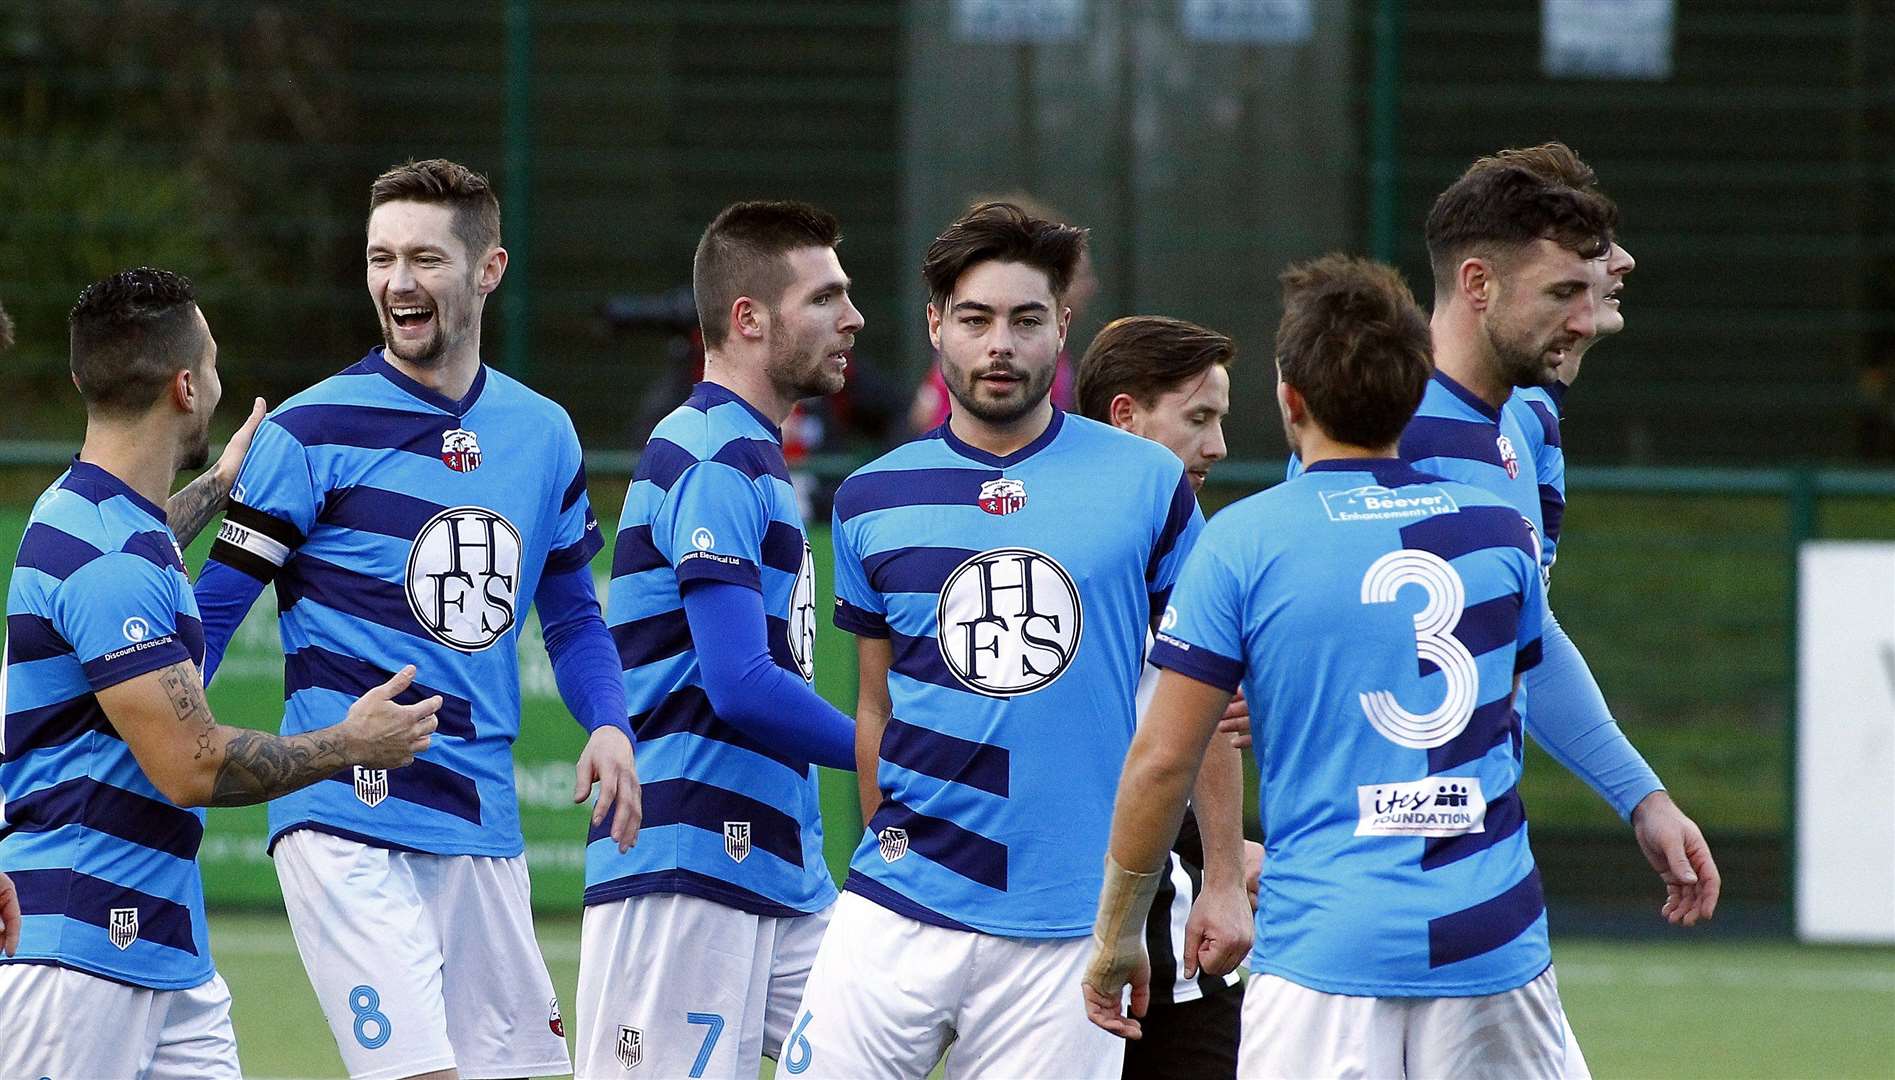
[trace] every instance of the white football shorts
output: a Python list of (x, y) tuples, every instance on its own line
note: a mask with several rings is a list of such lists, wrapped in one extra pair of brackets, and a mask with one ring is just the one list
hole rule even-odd
[(666, 1077), (754, 1078), (765, 1053), (773, 1054), (787, 1034), (832, 909), (797, 917), (763, 917), (699, 897), (656, 892), (587, 907), (584, 911), (577, 1009), (576, 1080), (611, 1080)]
[(236, 1080), (241, 1076), (230, 1012), (230, 992), (220, 975), (185, 990), (156, 990), (129, 985), (56, 965), (15, 963), (0, 965), (0, 1078), (136, 1077), (145, 1080)]
[(947, 1077), (1029, 1077), (1118, 1078), (1122, 1070), (1124, 1042), (1088, 1021), (1079, 984), (1091, 950), (1091, 938), (1032, 939), (1010, 938), (932, 926), (894, 913), (858, 895), (845, 892), (817, 957), (796, 1020), (777, 1061), (779, 1078), (925, 1078), (945, 1051)]
[(1503, 993), (1479, 996), (1422, 998), (1349, 996), (1318, 992), (1272, 974), (1252, 976), (1244, 999), (1238, 1073), (1244, 1079), (1323, 1077), (1364, 1080), (1388, 1078), (1478, 1080), (1589, 1080), (1590, 1074), (1571, 1034), (1558, 994), (1552, 967), (1527, 984)]
[(557, 1001), (533, 928), (525, 859), (397, 852), (307, 829), (284, 835), (273, 852), (296, 945), (347, 1069), (356, 1080), (390, 1080), (454, 1067), (465, 1080), (563, 1074), (571, 1068)]

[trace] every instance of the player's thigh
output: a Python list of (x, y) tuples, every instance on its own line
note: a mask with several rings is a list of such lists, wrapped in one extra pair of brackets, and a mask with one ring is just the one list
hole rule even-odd
[(1125, 1041), (1124, 1080), (1230, 1080), (1235, 1077), (1241, 1020), (1242, 987), (1228, 987), (1192, 1001), (1152, 1006), (1140, 1021), (1142, 1038)]
[(803, 998), (809, 975), (834, 911), (834, 904), (820, 911), (804, 916), (769, 920), (774, 924), (773, 947), (769, 960), (770, 972), (763, 1011), (763, 1047), (766, 1054), (775, 1055), (793, 1026)]
[(139, 1076), (155, 1054), (157, 1032), (162, 1022), (159, 992), (131, 986), (54, 965), (10, 963), (0, 965), (0, 1078)]
[(418, 888), (412, 864), (398, 853), (304, 829), (284, 836), (275, 846), (274, 859), (297, 948), (346, 1068), (355, 1078), (399, 1078), (455, 1067), (455, 1057), (448, 1035), (443, 984), (443, 953), (434, 918)]
[(1317, 1076), (1346, 1080), (1379, 1080), (1404, 1074), (1404, 1028), (1409, 1005), (1405, 1000), (1330, 994), (1304, 987), (1275, 975), (1264, 974), (1251, 977), (1245, 990), (1237, 1073), (1244, 1080), (1293, 1080)]
[(581, 1079), (635, 1076), (754, 1078), (762, 1051), (762, 1011), (768, 976), (767, 920), (723, 904), (680, 894), (656, 893), (586, 907), (583, 918), (577, 1020), (576, 1076)]
[(443, 951), (443, 990), (450, 1042), (462, 1080), (568, 1073), (571, 1068), (556, 997), (533, 927), (529, 879), (525, 859), (472, 856), (413, 856), (426, 862), (431, 873), (417, 875), (422, 894), (435, 917)]
[(1052, 1076), (1115, 1078), (1122, 1072), (1124, 1040), (1090, 1022), (1082, 1002), (1081, 979), (1092, 949), (1091, 938), (1021, 939), (981, 936), (970, 990), (953, 1022), (957, 1038), (946, 1059), (949, 1078)]
[(1460, 1077), (1469, 1080), (1562, 1080), (1567, 1074), (1567, 1028), (1550, 967), (1527, 985), (1502, 993), (1472, 997), (1427, 999), (1419, 1002), (1409, 1026), (1407, 1048), (1408, 1076), (1417, 1080)]
[(931, 926), (897, 914), (850, 892), (838, 900), (807, 979), (802, 1004), (778, 1054), (778, 1076), (813, 1079), (875, 1076), (892, 1080), (927, 1077), (950, 1038), (950, 1019), (965, 992), (972, 971), (977, 934)]
[(221, 976), (214, 976), (211, 980), (192, 989), (161, 993), (163, 1017), (151, 1063), (140, 1080), (239, 1080), (241, 1075), (235, 1037), (231, 1019), (231, 995)]

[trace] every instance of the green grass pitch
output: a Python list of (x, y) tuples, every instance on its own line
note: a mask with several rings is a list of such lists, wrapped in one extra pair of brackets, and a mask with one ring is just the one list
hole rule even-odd
[[(1696, 942), (1682, 933), (1660, 943), (1562, 939), (1553, 944), (1560, 989), (1582, 1048), (1599, 1080), (1618, 1078), (1887, 1078), (1895, 1072), (1895, 949), (1814, 948), (1773, 941)], [(234, 997), (234, 1020), (245, 1075), (254, 1078), (343, 1077), (339, 1057), (301, 966), (285, 919), (281, 915), (218, 913), (212, 915), (212, 951)], [(572, 1035), (579, 943), (578, 920), (540, 918), (538, 932)]]

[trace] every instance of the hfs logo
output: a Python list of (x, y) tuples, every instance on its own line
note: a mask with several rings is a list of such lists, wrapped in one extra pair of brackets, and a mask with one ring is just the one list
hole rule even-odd
[(411, 611), (433, 639), (462, 652), (480, 652), (497, 642), (515, 623), (522, 546), (519, 532), (504, 516), (483, 507), (463, 506), (441, 511), (422, 526), (411, 550), (406, 573), (406, 591)]
[(1032, 549), (1008, 548), (986, 551), (967, 560), (950, 575), (941, 590), (937, 611), (940, 653), (956, 679), (976, 692), (1005, 697), (1030, 693), (1053, 683), (1070, 665), (1080, 642), (1083, 614), (1079, 595), (1070, 575), (1052, 557)]

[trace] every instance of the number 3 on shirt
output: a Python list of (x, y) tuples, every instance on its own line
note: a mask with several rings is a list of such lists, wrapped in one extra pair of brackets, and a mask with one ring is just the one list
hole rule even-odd
[(1374, 728), (1385, 737), (1401, 746), (1424, 750), (1442, 746), (1461, 734), (1469, 723), (1478, 698), (1478, 671), (1474, 658), (1465, 645), (1451, 635), (1462, 616), (1466, 601), (1464, 584), (1452, 565), (1433, 553), (1419, 550), (1401, 550), (1387, 553), (1372, 564), (1363, 578), (1360, 601), (1364, 604), (1392, 603), (1405, 584), (1420, 586), (1428, 598), (1422, 610), (1413, 616), (1417, 656), (1439, 668), (1447, 689), (1441, 704), (1421, 715), (1405, 709), (1387, 689), (1359, 694), (1363, 711)]

